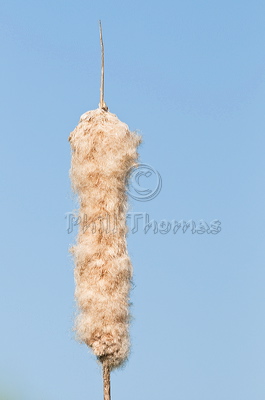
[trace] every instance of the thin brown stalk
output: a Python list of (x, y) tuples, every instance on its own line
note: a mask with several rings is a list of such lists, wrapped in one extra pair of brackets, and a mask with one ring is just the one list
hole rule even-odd
[(100, 102), (99, 107), (107, 112), (108, 108), (104, 100), (104, 47), (102, 31), (102, 26), (101, 21), (99, 21), (100, 35), (101, 53), (101, 76), (100, 95)]
[(109, 366), (103, 363), (103, 384), (104, 396), (104, 400), (111, 400), (110, 382), (110, 370)]

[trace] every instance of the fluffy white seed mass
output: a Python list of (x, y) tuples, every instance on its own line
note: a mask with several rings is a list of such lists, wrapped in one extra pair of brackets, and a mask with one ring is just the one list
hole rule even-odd
[(129, 131), (128, 126), (120, 121), (116, 115), (101, 109), (97, 109), (86, 113), (82, 115), (78, 125), (70, 135), (69, 139), (72, 150), (72, 159), (70, 173), (73, 189), (78, 194), (80, 223), (76, 245), (71, 250), (74, 256), (76, 289), (75, 295), (79, 311), (76, 323), (76, 329), (79, 339), (91, 347), (98, 359), (111, 370), (122, 365), (129, 355), (129, 323), (130, 319), (129, 306), (129, 297), (132, 275), (132, 266), (128, 255), (126, 243), (126, 217), (127, 205), (126, 186), (130, 169), (137, 164), (138, 155), (137, 148), (141, 141), (140, 135)]

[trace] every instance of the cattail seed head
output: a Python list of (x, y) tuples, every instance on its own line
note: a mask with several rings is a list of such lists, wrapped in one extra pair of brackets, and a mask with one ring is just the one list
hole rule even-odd
[[(79, 214), (81, 221), (86, 220), (86, 228), (81, 222), (76, 244), (72, 249), (75, 263), (76, 301), (80, 311), (76, 323), (76, 329), (79, 339), (90, 347), (99, 360), (110, 369), (118, 367), (127, 359), (129, 352), (129, 323), (130, 319), (129, 306), (129, 294), (132, 276), (132, 266), (128, 255), (126, 243), (126, 217), (127, 205), (126, 186), (130, 169), (137, 165), (138, 154), (136, 149), (142, 140), (138, 134), (129, 131), (128, 126), (120, 121), (114, 114), (102, 109), (97, 109), (86, 113), (81, 116), (79, 123), (69, 138), (72, 150), (72, 158), (70, 174), (73, 189), (78, 195), (80, 207)], [(106, 217), (110, 220), (115, 219), (115, 229), (106, 229), (102, 222)]]

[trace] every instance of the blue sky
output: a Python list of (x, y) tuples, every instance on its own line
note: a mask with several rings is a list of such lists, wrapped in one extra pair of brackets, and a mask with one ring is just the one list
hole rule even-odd
[(2, 257), (0, 282), (2, 327), (0, 335), (0, 389), (16, 400), (102, 399), (101, 370), (86, 347), (75, 342), (72, 330), (75, 311), (73, 296), (73, 265), (68, 251), (77, 231), (67, 235), (65, 215), (75, 208), (68, 175), (70, 156), (68, 137), (85, 111), (97, 108), (99, 100), (100, 58), (98, 20), (102, 19), (105, 48), (105, 99), (111, 111), (144, 137), (139, 159), (159, 171), (163, 181), (160, 195), (148, 202), (130, 201), (130, 211), (147, 213), (154, 220), (220, 220), (222, 229), (219, 234), (170, 233), (166, 234), (139, 231), (129, 235), (128, 244), (134, 268), (132, 343), (132, 354), (126, 367), (112, 374), (112, 394), (114, 400), (125, 399), (246, 400), (265, 400), (264, 250), (265, 197), (264, 184), (265, 30), (264, 21), (265, 5), (263, 1), (200, 1), (128, 2), (49, 1), (10, 1), (2, 3), (0, 11), (1, 79), (1, 154), (2, 178), (1, 249)]

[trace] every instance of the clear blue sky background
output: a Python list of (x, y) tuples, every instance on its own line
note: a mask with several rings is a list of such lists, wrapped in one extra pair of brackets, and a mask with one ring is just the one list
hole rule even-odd
[(75, 342), (72, 330), (75, 309), (74, 300), (73, 266), (68, 250), (77, 232), (67, 235), (65, 214), (74, 208), (68, 175), (70, 156), (68, 137), (84, 111), (97, 108), (99, 96), (100, 51), (97, 19), (103, 22), (106, 76), (105, 99), (110, 109), (133, 130), (138, 129), (145, 139), (140, 151), (142, 162), (152, 165), (162, 175), (163, 185), (161, 193), (151, 202), (131, 202), (131, 211), (145, 212), (158, 221), (162, 219), (221, 220), (222, 231), (218, 235), (182, 233), (164, 235), (139, 232), (128, 239), (134, 270), (132, 352), (129, 362), (124, 369), (113, 373), (112, 382), (113, 400), (179, 399), (184, 400), (265, 400), (264, 250), (265, 196), (264, 186), (265, 70), (265, 4), (263, 0), (141, 1), (20, 1), (3, 1), (0, 8), (1, 82), (1, 262), (0, 292), (1, 296), (0, 370), (0, 391), (11, 392), (13, 400), (47, 400), (102, 399), (101, 370), (86, 347)]

